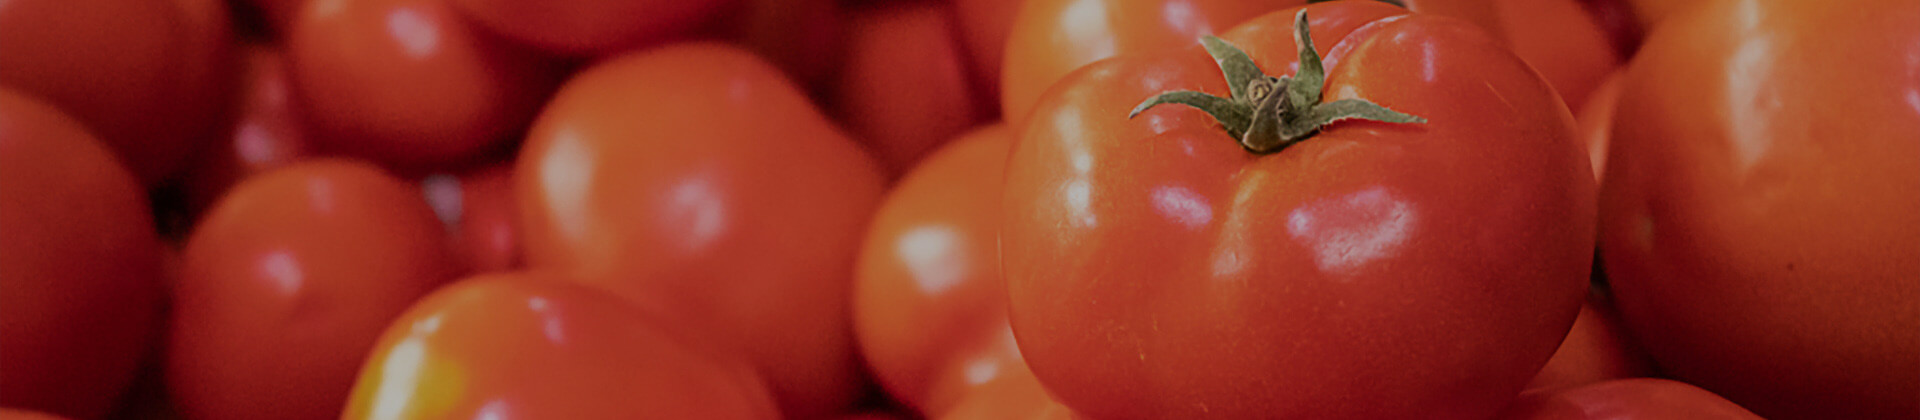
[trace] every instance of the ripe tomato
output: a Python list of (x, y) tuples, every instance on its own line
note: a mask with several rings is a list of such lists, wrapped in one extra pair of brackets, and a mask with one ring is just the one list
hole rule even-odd
[(520, 268), (522, 262), (518, 213), (513, 188), (511, 163), (504, 163), (462, 173), (429, 175), (421, 183), (425, 197), (449, 232), (449, 242), (464, 272), (479, 273), (502, 272)]
[(1619, 308), (1628, 327), (1669, 375), (1720, 394), (1769, 418), (1920, 418), (1920, 285), (1920, 162), (1920, 9), (1920, 1), (1875, 1), (1838, 5), (1810, 2), (1741, 0), (1712, 2), (1683, 12), (1654, 29), (1623, 80), (1601, 203), (1601, 245)]
[(164, 111), (173, 112), (172, 117), (192, 140), (188, 143), (194, 148), (187, 153), (188, 157), (222, 135), (231, 121), (231, 110), (238, 71), (235, 53), (236, 42), (227, 4), (224, 0), (171, 0), (178, 11), (176, 25), (183, 39), (183, 47), (179, 61), (180, 78), (169, 83), (174, 90)]
[(192, 130), (204, 122), (180, 120), (176, 109), (185, 104), (202, 104), (202, 97), (181, 97), (187, 59), (199, 46), (189, 45), (188, 32), (182, 25), (181, 9), (166, 1), (82, 0), (11, 0), (0, 8), (0, 83), (44, 99), (83, 122), (117, 153), (143, 183), (156, 184), (174, 173), (194, 146)]
[(1470, 21), (1498, 37), (1551, 84), (1569, 107), (1584, 104), (1591, 91), (1617, 67), (1621, 61), (1603, 28), (1576, 0), (1405, 0), (1407, 8), (1416, 12), (1456, 17)]
[(558, 67), (530, 51), (469, 25), (442, 0), (318, 0), (309, 2), (291, 29), (287, 45), (294, 79), (315, 129), (325, 134), (314, 138), (322, 148), (406, 169), (441, 167), (465, 162), (491, 151), (527, 124), (555, 80)]
[(48, 105), (10, 90), (0, 89), (0, 233), (0, 350), (0, 405), (47, 411), (84, 419), (100, 418), (109, 411), (134, 377), (136, 369), (156, 338), (163, 291), (160, 272), (163, 247), (157, 237), (141, 185), (83, 125)]
[(171, 338), (166, 371), (170, 392), (186, 417), (204, 419), (241, 418), (313, 419), (338, 417), (356, 372), (381, 331), (402, 310), (455, 273), (440, 228), (416, 189), (370, 166), (352, 161), (316, 160), (293, 165), (246, 180), (214, 207), (191, 235), (184, 252), (184, 271), (175, 288)]
[(1608, 420), (1612, 419), (1685, 420), (1760, 420), (1759, 416), (1710, 392), (1685, 383), (1664, 379), (1640, 378), (1609, 381), (1565, 390), (1535, 390), (1522, 395), (1495, 420)]
[[(951, 407), (936, 413), (931, 413), (926, 417), (944, 420), (1067, 420), (1073, 418), (1071, 411), (1050, 396), (1020, 358), (1010, 331), (1002, 331), (996, 336), (1005, 337), (991, 342), (1005, 350), (998, 353), (1005, 356), (994, 359), (978, 359), (974, 362), (954, 365), (962, 375), (956, 377), (969, 383), (967, 389)], [(984, 365), (978, 360), (994, 360)]]
[[(1372, 0), (1311, 5), (1250, 20), (1224, 37), (1252, 57), (1251, 63), (1223, 43), (1213, 47), (1225, 66), (1198, 48), (1110, 59), (1079, 70), (1041, 99), (1010, 159), (1001, 239), (1013, 327), (1033, 372), (1064, 404), (1090, 417), (1484, 418), (1513, 397), (1548, 358), (1575, 319), (1593, 255), (1594, 185), (1569, 115), (1546, 83), (1495, 39), (1458, 20), (1414, 14)], [(1255, 66), (1283, 74), (1297, 65), (1290, 28), (1297, 13), (1312, 13), (1312, 34), (1326, 60), (1325, 101), (1361, 98), (1426, 120), (1373, 108), (1374, 117), (1415, 123), (1316, 120), (1367, 107), (1351, 101), (1322, 105), (1318, 72), (1304, 72), (1298, 84), (1257, 77)], [(1150, 97), (1180, 89), (1236, 96), (1213, 104), (1228, 126), (1199, 109), (1169, 104), (1127, 117)], [(1236, 82), (1222, 81), (1222, 65)]]
[(944, 3), (891, 4), (858, 11), (853, 15), (848, 44), (849, 60), (842, 70), (837, 93), (837, 105), (850, 130), (873, 150), (892, 175), (911, 169), (915, 162), (944, 142), (962, 133), (982, 119), (984, 98), (970, 86), (966, 57), (953, 26), (952, 6)]
[(1016, 15), (1006, 42), (1000, 82), (1000, 97), (1003, 120), (1019, 125), (1045, 91), (1064, 76), (1078, 68), (1102, 59), (1128, 53), (1174, 49), (1196, 45), (1201, 36), (1216, 34), (1245, 20), (1273, 10), (1303, 4), (1306, 0), (1028, 0)]
[(577, 280), (679, 316), (703, 330), (716, 331), (724, 343), (744, 350), (768, 381), (787, 416), (817, 418), (849, 405), (860, 386), (849, 308), (853, 260), (865, 224), (882, 191), (882, 175), (876, 164), (812, 105), (799, 89), (770, 65), (742, 50), (718, 44), (696, 43), (662, 47), (606, 60), (580, 73), (565, 85), (534, 124), (515, 173), (529, 267), (560, 270)]
[(1589, 295), (1562, 344), (1525, 388), (1530, 390), (1567, 388), (1610, 380), (1652, 376), (1652, 368), (1645, 354), (1625, 331), (1610, 301), (1596, 295)]
[(605, 55), (661, 41), (693, 29), (722, 10), (729, 0), (584, 0), (562, 1), (528, 0), (451, 0), (452, 4), (468, 17), (486, 28), (518, 41), (555, 53), (577, 56)]
[(535, 274), (505, 273), (478, 276), (449, 285), (420, 300), (388, 327), (362, 369), (343, 419), (432, 419), (455, 418), (592, 419), (596, 418), (775, 419), (779, 414), (764, 384), (748, 365), (706, 344), (611, 295)]
[(0, 420), (66, 420), (66, 418), (50, 414), (40, 412), (21, 410), (10, 408), (0, 408)]
[[(998, 225), (1005, 161), (1014, 134), (1004, 124), (997, 124), (972, 132), (943, 147), (902, 178), (876, 212), (856, 263), (853, 303), (855, 330), (863, 354), (879, 382), (898, 400), (925, 413), (941, 413), (952, 400), (936, 401), (933, 386), (942, 367), (957, 363), (971, 342), (1007, 331), (1004, 283), (999, 274)], [(943, 390), (942, 396), (956, 396), (964, 390)]]
[(240, 94), (233, 127), (227, 135), (203, 150), (186, 174), (186, 192), (188, 204), (194, 214), (199, 214), (242, 179), (304, 159), (314, 154), (305, 120), (304, 111), (297, 100), (287, 72), (284, 54), (273, 47), (252, 44), (243, 50), (244, 61), (239, 89)]
[(284, 32), (289, 30), (296, 18), (309, 0), (246, 0), (258, 13), (272, 31)]
[(1587, 146), (1591, 166), (1597, 181), (1603, 179), (1614, 118), (1621, 91), (1621, 80), (1624, 72), (1616, 72), (1600, 85), (1590, 96), (1587, 102), (1579, 108), (1576, 118), (1578, 129)]
[(734, 42), (773, 62), (812, 92), (818, 92), (837, 75), (843, 52), (841, 43), (843, 16), (836, 0), (738, 0), (737, 9), (715, 21), (711, 30), (721, 38)]

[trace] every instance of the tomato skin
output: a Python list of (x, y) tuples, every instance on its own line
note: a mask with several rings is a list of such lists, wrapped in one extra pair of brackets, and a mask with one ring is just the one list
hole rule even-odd
[(1605, 29), (1575, 0), (1406, 0), (1407, 8), (1416, 12), (1456, 17), (1472, 22), (1499, 38), (1552, 85), (1569, 107), (1585, 104), (1590, 93), (1623, 61), (1617, 56)]
[(0, 338), (0, 405), (46, 411), (82, 419), (102, 418), (130, 385), (139, 363), (157, 339), (163, 293), (161, 271), (163, 247), (156, 235), (144, 193), (136, 178), (83, 125), (44, 102), (0, 87), (0, 233)]
[(812, 92), (819, 93), (837, 76), (845, 53), (842, 38), (847, 18), (836, 0), (735, 0), (740, 4), (713, 24), (719, 37), (740, 45), (773, 62)]
[(614, 296), (537, 273), (502, 273), (472, 277), (447, 286), (423, 298), (388, 327), (363, 368), (343, 419), (428, 419), (451, 418), (540, 419), (641, 418), (772, 419), (779, 415), (768, 391), (748, 365), (682, 331), (670, 328), (654, 317)]
[(955, 0), (954, 4), (963, 36), (964, 46), (969, 55), (974, 84), (988, 99), (984, 101), (988, 108), (987, 115), (1000, 115), (999, 104), (1002, 68), (1008, 48), (1008, 41), (1018, 12), (1026, 1), (1022, 0)]
[(952, 365), (948, 378), (965, 381), (967, 388), (950, 407), (927, 417), (944, 420), (1007, 420), (1011, 419), (1034, 420), (1068, 420), (1074, 418), (1070, 410), (1047, 394), (1044, 388), (1021, 359), (1010, 329), (994, 335), (999, 339), (989, 341), (1000, 351), (984, 353), (985, 357), (976, 358)]
[(1757, 420), (1761, 418), (1749, 411), (1710, 392), (1685, 383), (1664, 379), (1641, 378), (1609, 381), (1564, 390), (1537, 390), (1524, 393), (1495, 420), (1596, 420), (1619, 419), (1671, 420)]
[(183, 256), (184, 272), (175, 288), (171, 338), (166, 371), (169, 388), (182, 413), (191, 418), (336, 418), (345, 402), (355, 374), (382, 329), (416, 299), (456, 274), (439, 225), (417, 190), (374, 167), (355, 161), (321, 159), (293, 165), (244, 181), (203, 219), (188, 241)]
[[(959, 362), (973, 340), (1007, 330), (1004, 282), (999, 275), (998, 222), (1005, 162), (1014, 133), (1002, 123), (971, 132), (936, 151), (899, 181), (876, 212), (856, 263), (853, 303), (855, 329), (863, 355), (880, 383), (898, 400), (925, 413), (942, 413), (952, 398), (936, 398), (933, 387), (942, 367)], [(956, 396), (965, 390), (953, 389), (939, 392)]]
[(0, 408), (0, 420), (66, 420), (66, 418), (46, 413), (40, 412), (20, 410), (11, 408)]
[(287, 42), (292, 74), (314, 128), (324, 135), (313, 138), (318, 146), (330, 152), (373, 160), (399, 169), (436, 168), (465, 163), (494, 150), (527, 124), (556, 80), (558, 67), (544, 57), (470, 25), (441, 0), (318, 0), (308, 3), (292, 26)]
[(903, 172), (936, 147), (960, 134), (983, 118), (985, 98), (970, 86), (967, 61), (955, 28), (953, 8), (945, 3), (923, 2), (885, 5), (857, 11), (852, 15), (848, 43), (849, 59), (841, 73), (837, 93), (837, 107), (852, 132), (872, 150), (893, 175)]
[(513, 186), (513, 164), (509, 162), (481, 168), (463, 173), (430, 175), (422, 180), (421, 186), (427, 200), (448, 230), (450, 247), (460, 260), (463, 272), (474, 273), (503, 272), (521, 268), (523, 261), (520, 242), (519, 220)]
[(184, 71), (182, 59), (189, 48), (178, 7), (165, 1), (80, 0), (13, 0), (0, 10), (0, 83), (43, 99), (80, 120), (121, 158), (144, 184), (158, 184), (176, 171), (192, 147), (191, 123), (174, 118), (179, 80)]
[[(1152, 94), (1181, 89), (1226, 94), (1215, 62), (1199, 49), (1109, 59), (1080, 70), (1052, 90), (1032, 115), (1010, 161), (1001, 241), (1013, 328), (1033, 372), (1060, 401), (1089, 417), (1483, 418), (1497, 412), (1546, 361), (1575, 318), (1592, 259), (1594, 184), (1568, 115), (1548, 85), (1489, 36), (1457, 20), (1406, 13), (1375, 1), (1309, 5), (1317, 47), (1328, 49), (1327, 101), (1358, 96), (1430, 120), (1423, 124), (1338, 123), (1275, 155), (1250, 156), (1206, 114), (1188, 107), (1157, 107), (1129, 120), (1128, 111)], [(1266, 69), (1292, 68), (1292, 9), (1253, 19), (1225, 35)], [(1532, 112), (1490, 113), (1485, 109), (1506, 106)]]
[(309, 0), (246, 0), (260, 15), (271, 30), (278, 32), (288, 31)]
[(1596, 88), (1585, 104), (1580, 107), (1576, 116), (1579, 131), (1587, 146), (1591, 165), (1596, 181), (1603, 180), (1614, 118), (1619, 100), (1624, 72), (1616, 72)]
[(1920, 226), (1920, 136), (1919, 64), (1908, 54), (1888, 53), (1920, 49), (1920, 2), (1884, 1), (1838, 7), (1810, 2), (1722, 1), (1691, 8), (1654, 29), (1626, 75), (1616, 116), (1601, 205), (1601, 244), (1616, 301), (1627, 325), (1667, 374), (1719, 394), (1768, 418), (1920, 418), (1920, 329)]
[(573, 56), (600, 56), (659, 42), (694, 29), (723, 10), (730, 0), (585, 0), (563, 1), (525, 0), (450, 0), (452, 5), (479, 25), (517, 41), (536, 46), (552, 53)]
[(1529, 390), (1567, 388), (1610, 380), (1652, 376), (1653, 370), (1648, 358), (1622, 326), (1617, 312), (1607, 300), (1589, 295), (1562, 344), (1525, 388)]
[(288, 74), (285, 54), (276, 48), (262, 45), (252, 45), (244, 48), (241, 81), (237, 89), (240, 93), (233, 126), (229, 133), (203, 150), (185, 176), (187, 200), (194, 214), (202, 212), (242, 179), (293, 163), (317, 154), (309, 139), (311, 134)]
[(1007, 39), (1000, 82), (1000, 97), (1003, 120), (1020, 125), (1047, 89), (1075, 69), (1105, 58), (1131, 53), (1175, 49), (1197, 45), (1200, 36), (1215, 34), (1243, 21), (1269, 11), (1304, 4), (1305, 0), (1029, 0), (1020, 8)]
[(558, 270), (578, 281), (614, 292), (639, 304), (682, 317), (705, 330), (720, 331), (723, 343), (746, 350), (790, 417), (825, 416), (851, 404), (860, 385), (849, 304), (853, 262), (865, 224), (882, 191), (882, 174), (877, 165), (815, 108), (797, 88), (770, 65), (735, 47), (709, 43), (692, 43), (657, 48), (609, 59), (573, 77), (553, 99), (535, 124), (520, 155), (516, 177), (528, 267)]

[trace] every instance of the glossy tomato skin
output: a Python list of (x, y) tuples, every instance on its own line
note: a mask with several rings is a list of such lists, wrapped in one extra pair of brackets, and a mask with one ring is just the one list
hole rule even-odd
[(869, 215), (882, 192), (882, 174), (877, 164), (815, 108), (797, 88), (770, 65), (737, 48), (713, 43), (692, 43), (663, 47), (609, 59), (574, 76), (541, 114), (520, 155), (516, 175), (528, 267), (560, 270), (574, 279), (683, 318), (704, 330), (720, 332), (722, 343), (745, 350), (772, 387), (787, 416), (815, 418), (850, 405), (861, 384), (851, 331), (850, 296), (854, 256)]
[(629, 418), (776, 419), (779, 415), (770, 394), (754, 371), (732, 353), (717, 350), (688, 332), (665, 325), (657, 318), (612, 295), (536, 273), (502, 273), (476, 276), (450, 285), (422, 299), (388, 327), (362, 370), (343, 419), (430, 419), (453, 418), (526, 419), (614, 419)]
[(1007, 39), (999, 88), (1003, 120), (1017, 125), (1024, 121), (1044, 92), (1063, 77), (1084, 65), (1121, 54), (1176, 49), (1198, 45), (1200, 37), (1221, 32), (1243, 21), (1273, 10), (1304, 4), (1304, 0), (1029, 0), (1020, 8)]
[(0, 405), (46, 411), (83, 419), (99, 418), (107, 413), (133, 380), (136, 368), (158, 337), (159, 312), (164, 296), (161, 280), (162, 246), (156, 235), (143, 189), (134, 176), (79, 122), (57, 111), (52, 105), (0, 87), (0, 233), (0, 328)]
[(512, 177), (513, 163), (507, 162), (458, 173), (430, 175), (421, 180), (422, 193), (448, 231), (450, 247), (461, 263), (462, 271), (470, 273), (489, 273), (510, 271), (522, 267), (523, 261), (520, 240), (518, 204), (515, 198)]
[(185, 245), (183, 274), (176, 285), (166, 374), (170, 393), (185, 416), (204, 419), (245, 418), (319, 419), (339, 417), (355, 374), (383, 328), (415, 300), (455, 275), (438, 222), (416, 189), (369, 165), (355, 161), (323, 159), (293, 165), (244, 181), (204, 218)]
[(224, 136), (206, 146), (185, 175), (187, 201), (195, 214), (202, 212), (242, 179), (308, 158), (317, 153), (313, 147), (303, 108), (289, 77), (284, 51), (264, 45), (251, 45), (242, 49), (241, 80), (236, 88), (239, 94), (232, 127)]
[(330, 152), (368, 159), (399, 169), (430, 169), (470, 162), (497, 148), (527, 124), (556, 80), (558, 68), (551, 60), (470, 25), (442, 0), (316, 0), (308, 3), (292, 26), (287, 43), (292, 73), (314, 128), (325, 135), (315, 138), (317, 145)]
[(1460, 18), (1474, 23), (1501, 40), (1552, 85), (1569, 107), (1584, 104), (1591, 93), (1622, 61), (1616, 54), (1605, 29), (1575, 0), (1406, 0), (1406, 6), (1412, 11)]
[(950, 367), (945, 378), (950, 381), (964, 381), (965, 387), (951, 406), (938, 412), (927, 412), (927, 418), (946, 420), (1068, 420), (1073, 418), (1071, 410), (1050, 396), (1021, 358), (1011, 330), (1002, 330), (993, 336), (993, 340), (983, 342), (992, 346)]
[[(878, 380), (896, 399), (925, 413), (942, 413), (952, 398), (934, 398), (934, 384), (943, 367), (959, 362), (968, 346), (991, 334), (1005, 335), (1007, 324), (1004, 282), (999, 274), (998, 223), (1005, 163), (1014, 133), (1002, 123), (974, 131), (941, 148), (899, 181), (876, 212), (857, 261), (853, 294), (855, 329), (862, 353)], [(960, 394), (963, 390), (941, 390), (945, 394)]]
[(144, 184), (156, 184), (169, 178), (194, 148), (191, 133), (200, 122), (179, 119), (175, 109), (180, 101), (192, 104), (199, 98), (178, 97), (189, 47), (179, 8), (167, 1), (77, 0), (15, 0), (0, 9), (0, 84), (46, 100), (83, 123), (117, 154)]
[(1710, 392), (1685, 383), (1665, 379), (1640, 378), (1609, 381), (1564, 390), (1536, 390), (1521, 394), (1516, 401), (1498, 416), (1496, 420), (1600, 420), (1623, 419), (1664, 420), (1757, 420), (1762, 418), (1747, 410)]
[(1654, 29), (1626, 75), (1616, 116), (1601, 206), (1601, 244), (1618, 305), (1628, 326), (1667, 374), (1714, 392), (1770, 418), (1920, 418), (1920, 309), (1920, 212), (1920, 100), (1920, 63), (1902, 51), (1920, 51), (1920, 2), (1887, 1), (1837, 7), (1809, 2), (1723, 1), (1688, 9)]
[(985, 98), (971, 86), (966, 56), (955, 28), (953, 6), (943, 3), (923, 2), (880, 5), (853, 13), (848, 38), (849, 59), (841, 72), (837, 93), (837, 107), (852, 133), (869, 147), (893, 175), (905, 172), (924, 156), (983, 119)]
[[(1216, 64), (1200, 49), (1118, 58), (1083, 68), (1049, 93), (1029, 121), (1010, 161), (1001, 241), (1014, 329), (1033, 372), (1063, 403), (1090, 417), (1484, 418), (1495, 413), (1547, 360), (1575, 317), (1591, 262), (1594, 212), (1592, 178), (1568, 115), (1548, 86), (1492, 38), (1459, 20), (1406, 13), (1371, 0), (1308, 6), (1317, 47), (1328, 49), (1326, 101), (1357, 96), (1429, 120), (1412, 126), (1341, 121), (1275, 155), (1251, 156), (1207, 115), (1189, 107), (1160, 107), (1128, 120), (1128, 110), (1155, 93), (1184, 89), (1226, 94)], [(1266, 69), (1291, 69), (1293, 9), (1250, 20), (1225, 35)]]
[(1596, 181), (1602, 180), (1604, 176), (1609, 144), (1611, 140), (1614, 117), (1619, 100), (1624, 72), (1616, 72), (1596, 88), (1586, 103), (1579, 108), (1576, 115), (1576, 120), (1580, 134), (1586, 143)]
[(662, 41), (689, 31), (723, 11), (733, 0), (585, 0), (563, 1), (525, 0), (449, 0), (451, 4), (479, 25), (518, 41), (555, 53), (573, 56), (603, 56)]

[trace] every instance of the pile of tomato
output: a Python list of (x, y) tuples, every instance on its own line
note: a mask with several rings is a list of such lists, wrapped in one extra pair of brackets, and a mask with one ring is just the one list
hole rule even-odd
[(0, 419), (710, 419), (837, 418), (1038, 419), (1909, 419), (1920, 418), (1920, 1), (1893, 0), (0, 0)]

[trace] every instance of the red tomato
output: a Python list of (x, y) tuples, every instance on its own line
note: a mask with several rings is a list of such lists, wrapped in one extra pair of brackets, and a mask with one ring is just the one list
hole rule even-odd
[(741, 3), (736, 10), (715, 23), (715, 30), (724, 38), (744, 47), (773, 62), (812, 91), (822, 88), (835, 76), (843, 54), (841, 42), (843, 19), (836, 0), (735, 0)]
[(1548, 358), (1575, 319), (1593, 255), (1594, 185), (1569, 115), (1546, 83), (1495, 39), (1458, 20), (1411, 14), (1374, 0), (1319, 4), (1266, 15), (1232, 29), (1225, 38), (1251, 55), (1225, 67), (1287, 74), (1296, 67), (1293, 26), (1296, 13), (1311, 12), (1316, 49), (1327, 56), (1323, 99), (1318, 84), (1287, 84), (1236, 70), (1233, 106), (1217, 113), (1303, 121), (1355, 102), (1314, 103), (1359, 98), (1426, 119), (1416, 124), (1342, 120), (1319, 128), (1240, 121), (1227, 129), (1254, 133), (1238, 139), (1202, 110), (1168, 103), (1129, 119), (1129, 110), (1158, 94), (1186, 89), (1221, 96), (1230, 91), (1215, 60), (1199, 48), (1116, 58), (1078, 70), (1040, 101), (1010, 159), (1001, 243), (1013, 327), (1033, 372), (1062, 403), (1090, 417), (1485, 418), (1513, 397)]
[(531, 0), (450, 0), (452, 4), (472, 20), (489, 29), (513, 39), (556, 53), (579, 56), (604, 55), (661, 41), (697, 28), (703, 22), (721, 12), (729, 0), (583, 0), (561, 1)]
[(748, 365), (666, 324), (611, 295), (533, 274), (515, 273), (478, 276), (450, 285), (422, 299), (387, 328), (362, 370), (343, 419), (615, 419), (660, 418), (683, 419), (775, 419), (779, 414), (764, 384)]
[(162, 250), (142, 187), (108, 150), (79, 123), (43, 102), (0, 88), (0, 233), (0, 327), (0, 405), (41, 410), (84, 419), (100, 418), (109, 411), (134, 377), (135, 371), (157, 337), (163, 293), (161, 271)]
[(953, 9), (948, 3), (891, 4), (856, 12), (852, 18), (848, 43), (849, 60), (842, 70), (837, 97), (839, 110), (853, 133), (873, 150), (892, 175), (903, 172), (942, 143), (960, 134), (981, 120), (985, 113), (981, 106), (986, 100), (969, 85), (967, 60), (953, 25)]
[(64, 420), (66, 418), (50, 414), (39, 412), (21, 410), (10, 408), (0, 408), (0, 420)]
[(291, 29), (287, 46), (293, 75), (315, 128), (326, 134), (315, 139), (322, 148), (403, 168), (439, 167), (468, 162), (500, 146), (528, 123), (555, 79), (556, 66), (533, 53), (469, 25), (442, 0), (318, 0), (309, 3)]
[(1044, 92), (1057, 81), (1076, 69), (1099, 60), (1118, 55), (1195, 46), (1203, 35), (1216, 34), (1247, 19), (1281, 8), (1303, 4), (1306, 0), (1028, 0), (1016, 16), (1006, 42), (1000, 82), (1002, 118), (1017, 125), (1024, 121)]
[(1014, 26), (1014, 21), (1025, 0), (955, 0), (954, 4), (963, 34), (962, 40), (970, 58), (969, 62), (974, 85), (986, 96), (985, 105), (989, 107), (988, 115), (1000, 116), (999, 103), (1002, 68), (1008, 48), (1008, 40)]
[(309, 0), (247, 0), (260, 15), (271, 30), (283, 32), (289, 30), (296, 18)]
[(1769, 418), (1920, 418), (1920, 281), (1920, 127), (1920, 2), (1895, 0), (1855, 2), (1843, 7), (1827, 3), (1742, 0), (1711, 2), (1676, 15), (1654, 29), (1624, 78), (1601, 201), (1601, 244), (1618, 305), (1626, 324), (1666, 373), (1724, 396)]
[(1621, 63), (1607, 33), (1591, 15), (1575, 0), (1405, 0), (1407, 8), (1414, 11), (1462, 18), (1473, 22), (1499, 38), (1552, 85), (1569, 107), (1584, 104), (1589, 93)]
[(253, 45), (245, 48), (242, 78), (238, 89), (240, 93), (233, 126), (227, 137), (210, 145), (196, 160), (197, 164), (187, 170), (186, 181), (187, 200), (194, 214), (199, 214), (242, 179), (307, 158), (316, 153), (312, 149), (304, 114), (290, 82), (283, 53), (271, 46)]
[(293, 165), (246, 180), (207, 214), (190, 238), (184, 252), (184, 272), (176, 286), (167, 372), (169, 391), (186, 417), (200, 419), (313, 419), (338, 417), (356, 372), (384, 326), (415, 300), (448, 279), (455, 272), (438, 223), (415, 189), (373, 167), (353, 161), (317, 160)]
[(1623, 419), (1658, 420), (1760, 420), (1759, 416), (1717, 395), (1688, 384), (1664, 379), (1642, 378), (1609, 381), (1565, 390), (1538, 390), (1524, 393), (1495, 420), (1600, 420)]
[(1611, 302), (1591, 294), (1581, 309), (1570, 330), (1560, 346), (1527, 386), (1528, 390), (1566, 388), (1617, 379), (1651, 376), (1653, 372), (1646, 355), (1623, 329), (1617, 312), (1612, 307)]
[(199, 57), (198, 34), (192, 34), (182, 25), (180, 9), (166, 1), (82, 0), (10, 0), (0, 10), (0, 83), (41, 98), (80, 119), (123, 159), (142, 182), (153, 185), (173, 174), (194, 147), (192, 134), (205, 122), (184, 120), (176, 109), (189, 104), (203, 104), (203, 97), (183, 96), (182, 86), (203, 80), (188, 76), (188, 56)]
[(747, 52), (719, 44), (697, 43), (669, 46), (609, 59), (574, 76), (543, 111), (522, 151), (516, 176), (529, 267), (561, 270), (580, 281), (678, 316), (746, 352), (768, 381), (787, 416), (809, 418), (830, 414), (851, 404), (861, 384), (852, 338), (849, 304), (853, 261), (863, 228), (882, 191), (882, 175), (876, 164), (811, 104), (799, 89), (770, 65)]
[[(1004, 169), (1013, 134), (1004, 124), (996, 124), (965, 135), (937, 151), (901, 179), (876, 212), (856, 264), (853, 303), (855, 330), (863, 354), (879, 382), (899, 401), (927, 413), (941, 413), (951, 401), (936, 401), (932, 386), (942, 367), (958, 362), (970, 340), (1008, 330), (1004, 283), (999, 275), (998, 224)], [(963, 390), (949, 390), (944, 394), (959, 394)]]
[(1604, 174), (1616, 105), (1619, 101), (1623, 72), (1617, 72), (1605, 80), (1590, 96), (1587, 102), (1580, 108), (1576, 117), (1579, 131), (1587, 146), (1591, 165), (1596, 181), (1602, 180)]
[(505, 163), (458, 174), (435, 174), (422, 179), (422, 190), (428, 203), (432, 206), (449, 232), (449, 242), (464, 271), (475, 273), (502, 272), (520, 268), (522, 262), (518, 213), (513, 188), (511, 163)]
[(927, 417), (944, 420), (1067, 420), (1073, 418), (1071, 411), (1050, 396), (1021, 359), (1010, 330), (1004, 330), (995, 335), (997, 339), (989, 341), (1000, 351), (980, 353), (987, 356), (952, 365), (951, 378), (965, 381), (966, 389), (949, 408), (928, 415)]
[(175, 90), (168, 97), (170, 103), (162, 110), (174, 113), (172, 117), (191, 139), (189, 157), (222, 135), (231, 121), (231, 106), (234, 96), (235, 80), (238, 74), (235, 53), (236, 42), (227, 3), (222, 0), (170, 0), (176, 5), (179, 18), (176, 25), (182, 34), (183, 44), (180, 78), (167, 84)]

